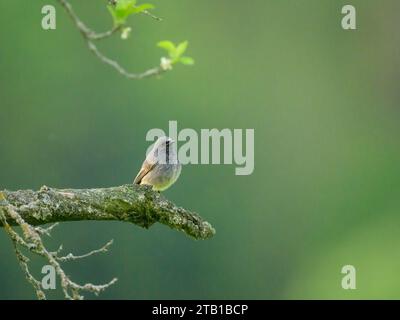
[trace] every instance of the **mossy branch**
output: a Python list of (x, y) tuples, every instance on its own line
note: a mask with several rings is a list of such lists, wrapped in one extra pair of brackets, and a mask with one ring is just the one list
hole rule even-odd
[[(52, 266), (60, 279), (62, 290), (66, 299), (84, 299), (83, 292), (91, 292), (97, 295), (108, 288), (116, 282), (118, 278), (114, 278), (108, 283), (97, 285), (91, 283), (79, 284), (71, 280), (62, 267), (61, 263), (87, 258), (95, 254), (107, 252), (112, 243), (112, 240), (102, 247), (85, 254), (76, 255), (71, 253), (61, 256), (62, 246), (54, 252), (47, 249), (42, 239), (43, 235), (50, 235), (54, 226), (63, 221), (98, 220), (114, 220), (134, 223), (139, 226), (147, 228), (155, 223), (159, 222), (177, 230), (182, 231), (196, 239), (206, 239), (214, 235), (215, 231), (210, 224), (194, 213), (178, 207), (148, 186), (125, 185), (120, 187), (89, 189), (55, 189), (44, 186), (39, 191), (25, 190), (0, 192), (0, 225), (10, 237), (19, 263), (27, 279), (34, 289), (38, 299), (46, 299), (43, 285), (31, 272), (29, 266), (29, 259), (21, 250), (29, 251), (46, 259), (47, 263)], [(53, 222), (57, 224), (45, 228), (37, 226)], [(20, 226), (22, 231), (18, 232), (12, 226)]]
[[(153, 191), (148, 186), (125, 185), (117, 187), (90, 189), (55, 189), (44, 186), (38, 191), (27, 190), (13, 191), (2, 191), (6, 203), (13, 206), (14, 210), (28, 223), (35, 226), (49, 223), (69, 221), (92, 220), (112, 220), (128, 222), (147, 228), (158, 222), (168, 226), (173, 229), (181, 231), (196, 239), (206, 239), (212, 237), (215, 233), (214, 228), (195, 213), (182, 208), (178, 207), (158, 193)], [(8, 216), (7, 220), (10, 226), (19, 224)], [(0, 209), (3, 204), (0, 200)], [(0, 221), (0, 226), (4, 225)]]

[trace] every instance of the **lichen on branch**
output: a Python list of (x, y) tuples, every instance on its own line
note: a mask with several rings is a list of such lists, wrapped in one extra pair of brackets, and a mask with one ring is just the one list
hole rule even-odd
[[(196, 239), (206, 239), (212, 237), (215, 233), (214, 228), (195, 213), (175, 205), (149, 186), (129, 185), (117, 186), (119, 187), (88, 189), (57, 189), (44, 186), (39, 191), (27, 190), (11, 191), (5, 190), (0, 192), (0, 227), (4, 228), (12, 241), (17, 258), (26, 278), (33, 287), (39, 300), (47, 298), (40, 283), (32, 274), (29, 269), (29, 258), (20, 250), (22, 248), (45, 258), (49, 265), (53, 266), (61, 281), (61, 286), (66, 299), (83, 299), (82, 292), (91, 292), (97, 295), (115, 283), (118, 279), (114, 278), (106, 284), (98, 285), (88, 283), (81, 285), (72, 281), (62, 268), (61, 263), (87, 258), (95, 254), (107, 252), (112, 243), (112, 240), (102, 247), (85, 254), (77, 255), (71, 253), (61, 256), (62, 246), (56, 251), (50, 251), (45, 246), (41, 236), (48, 235), (59, 222), (88, 220), (105, 221), (113, 220), (133, 223), (141, 227), (148, 228), (157, 222), (168, 226), (173, 229), (183, 232)], [(45, 228), (39, 225), (54, 223), (56, 224)], [(18, 233), (13, 227), (20, 226), (22, 231)]]
[[(147, 228), (158, 222), (185, 233), (196, 239), (206, 239), (214, 235), (215, 231), (211, 225), (195, 213), (177, 206), (168, 200), (164, 196), (147, 186), (129, 185), (124, 185), (119, 187), (88, 189), (57, 189), (44, 186), (38, 191), (29, 190), (11, 191), (4, 190), (2, 193), (5, 199), (26, 222), (32, 225), (38, 225), (57, 222), (87, 220), (114, 220), (128, 222)], [(16, 225), (16, 221), (10, 220), (9, 225)]]

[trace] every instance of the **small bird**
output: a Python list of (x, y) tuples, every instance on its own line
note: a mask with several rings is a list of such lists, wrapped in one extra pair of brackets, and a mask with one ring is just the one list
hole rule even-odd
[(171, 146), (175, 141), (169, 137), (163, 136), (158, 139), (144, 161), (140, 170), (133, 182), (134, 184), (143, 185), (151, 185), (155, 191), (163, 191), (170, 187), (179, 178), (181, 171), (181, 165), (178, 160), (176, 149)]

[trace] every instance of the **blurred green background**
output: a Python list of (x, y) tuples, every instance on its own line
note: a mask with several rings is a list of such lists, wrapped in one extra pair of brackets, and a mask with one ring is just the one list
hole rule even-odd
[[(105, 53), (117, 59), (129, 70), (141, 71), (158, 64), (163, 52), (154, 45), (160, 40), (191, 41), (187, 54), (197, 59), (194, 67), (178, 66), (160, 79), (129, 81), (99, 61), (89, 52), (81, 36), (55, 0), (2, 0), (0, 6), (0, 189), (37, 189), (42, 185), (77, 188), (104, 187), (130, 183), (140, 167), (149, 143), (144, 140), (150, 128), (168, 129), (168, 120), (177, 120), (179, 128), (255, 128), (255, 172), (250, 176), (234, 176), (234, 165), (186, 165), (180, 179), (165, 195), (179, 205), (195, 210), (216, 227), (217, 235), (211, 240), (195, 241), (162, 225), (145, 230), (133, 225), (115, 222), (82, 222), (62, 223), (47, 242), (51, 249), (63, 244), (66, 252), (82, 253), (100, 246), (110, 239), (116, 240), (110, 253), (77, 262), (66, 263), (65, 268), (75, 281), (101, 283), (118, 276), (119, 282), (98, 297), (104, 299), (264, 299), (400, 298), (400, 185), (399, 92), (400, 43), (398, 34), (400, 1), (351, 0), (357, 11), (357, 31), (344, 31), (341, 27), (341, 8), (350, 1), (313, 0), (305, 1), (212, 1), (154, 0), (156, 14), (165, 18), (161, 23), (143, 15), (131, 17), (132, 34), (129, 40), (109, 39), (98, 45)], [(20, 269), (7, 236), (0, 229), (0, 299), (35, 299), (34, 293)], [(101, 32), (110, 26), (111, 18), (102, 0), (71, 1), (76, 11), (88, 25)], [(41, 29), (41, 7), (53, 3), (57, 10), (57, 30), (48, 32)], [(357, 272), (357, 290), (341, 289), (341, 267), (348, 264), (355, 265)], [(35, 274), (39, 275), (43, 260), (33, 257)], [(49, 298), (63, 298), (58, 290), (49, 294)]]

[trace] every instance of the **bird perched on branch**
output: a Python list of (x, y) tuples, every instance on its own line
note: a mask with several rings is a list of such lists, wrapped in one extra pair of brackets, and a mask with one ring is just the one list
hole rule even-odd
[(155, 191), (163, 191), (170, 187), (178, 178), (181, 172), (181, 165), (178, 160), (177, 153), (177, 147), (172, 145), (176, 142), (169, 137), (163, 136), (158, 139), (144, 161), (140, 170), (133, 182), (134, 184), (143, 185), (151, 185)]

